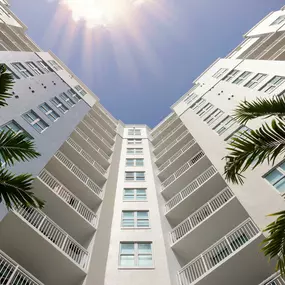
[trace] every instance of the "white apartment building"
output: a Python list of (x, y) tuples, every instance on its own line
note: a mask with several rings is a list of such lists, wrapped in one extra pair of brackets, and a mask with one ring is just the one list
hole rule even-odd
[(194, 81), (194, 86), (171, 107), (171, 113), (153, 129), (145, 125), (127, 125), (113, 117), (100, 103), (98, 98), (54, 54), (41, 51), (25, 34), (26, 27), (9, 9), (8, 3), (2, 0), (0, 4), (0, 20), (5, 29), (0, 29), (0, 42), (4, 49), (0, 53), (0, 62), (5, 64), (15, 78), (14, 97), (8, 100), (9, 106), (1, 109), (0, 118), (0, 128), (26, 132), (34, 139), (41, 157), (30, 162), (17, 164), (12, 170), (17, 173), (28, 172), (35, 176), (34, 192), (47, 202), (43, 210), (27, 209), (15, 209), (9, 212), (0, 203), (0, 285), (142, 285), (153, 283), (160, 285), (282, 285), (285, 281), (274, 270), (274, 262), (269, 263), (260, 250), (260, 244), (264, 238), (262, 230), (272, 220), (266, 215), (284, 209), (285, 163), (281, 160), (274, 166), (264, 165), (246, 173), (246, 179), (243, 185), (233, 185), (226, 183), (223, 177), (224, 161), (227, 143), (237, 131), (257, 128), (262, 120), (251, 121), (247, 126), (240, 126), (231, 116), (233, 109), (242, 100), (283, 95), (285, 91), (285, 40), (285, 9), (271, 13), (246, 34), (244, 42), (225, 58), (218, 59)]

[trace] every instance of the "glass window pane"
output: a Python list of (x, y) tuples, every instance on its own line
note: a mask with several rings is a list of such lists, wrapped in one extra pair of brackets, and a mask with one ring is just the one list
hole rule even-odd
[(149, 220), (137, 220), (137, 227), (149, 227)]
[(138, 253), (141, 254), (147, 253), (151, 253), (151, 243), (138, 243)]
[(121, 243), (121, 254), (133, 254), (134, 252), (134, 243)]
[(137, 214), (138, 219), (139, 218), (143, 218), (147, 219), (148, 217), (148, 211), (138, 211)]
[(123, 211), (123, 218), (134, 218), (134, 212), (132, 211)]
[(273, 185), (283, 176), (282, 173), (277, 170), (274, 170), (265, 177), (267, 181), (271, 183)]
[(120, 262), (120, 266), (131, 267), (135, 266), (135, 260), (134, 255), (122, 255), (120, 259), (121, 259)]
[(131, 220), (129, 220), (123, 219), (122, 223), (122, 227), (133, 227), (131, 228), (135, 227), (135, 225), (134, 220), (129, 219)]
[(152, 262), (152, 256), (150, 255), (139, 255), (138, 258), (138, 266), (143, 267), (149, 267), (153, 265)]
[(276, 189), (280, 192), (284, 192), (285, 190), (285, 177), (283, 177), (279, 182), (274, 185)]

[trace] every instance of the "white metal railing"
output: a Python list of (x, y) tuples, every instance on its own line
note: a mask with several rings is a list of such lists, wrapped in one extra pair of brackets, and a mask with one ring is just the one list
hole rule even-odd
[(90, 209), (81, 201), (65, 187), (53, 176), (45, 169), (43, 169), (38, 176), (39, 179), (44, 183), (55, 193), (78, 213), (86, 220), (91, 224), (96, 227), (96, 214)]
[(61, 228), (42, 212), (33, 208), (18, 208), (13, 211), (25, 220), (47, 238), (55, 245), (66, 254), (80, 266), (84, 269), (86, 269), (88, 264), (88, 251), (84, 248), (70, 236)]
[(163, 170), (175, 161), (179, 157), (194, 145), (197, 142), (193, 139), (190, 141), (184, 146), (173, 155), (165, 162), (158, 168), (159, 172), (161, 172)]
[(1, 250), (0, 253), (0, 284), (7, 285), (43, 285), (43, 283), (38, 280), (18, 264), (3, 252)]
[(218, 173), (216, 169), (212, 166), (211, 166), (194, 180), (178, 193), (169, 200), (165, 205), (165, 209), (166, 213), (169, 211), (182, 201), (184, 200), (199, 188), (200, 188), (201, 185), (205, 183), (217, 173)]
[(101, 135), (97, 132), (96, 131), (87, 121), (83, 119), (81, 122), (95, 135), (98, 139), (102, 141), (105, 145), (111, 149), (112, 149), (112, 145)]
[(285, 279), (284, 279), (281, 277), (279, 272), (276, 273), (272, 275), (261, 283), (258, 285), (285, 285)]
[(171, 184), (177, 179), (190, 168), (194, 165), (205, 156), (205, 155), (203, 151), (200, 151), (195, 155), (170, 176), (167, 179), (162, 182), (162, 190), (163, 190)]
[(178, 225), (170, 232), (170, 236), (171, 244), (173, 244), (189, 233), (202, 223), (205, 220), (216, 212), (226, 204), (234, 198), (234, 194), (229, 188), (225, 188), (213, 198), (206, 203)]
[(156, 155), (156, 160), (157, 160), (170, 149), (181, 140), (187, 135), (191, 133), (188, 132), (188, 130), (185, 130), (182, 134), (177, 137), (179, 138), (177, 138), (166, 147), (160, 152)]
[(81, 170), (66, 157), (62, 152), (59, 151), (58, 150), (54, 156), (66, 167), (80, 180), (90, 189), (95, 193), (101, 198), (102, 198), (103, 194), (103, 192), (101, 188), (92, 180)]
[(99, 164), (85, 151), (71, 138), (68, 138), (66, 141), (69, 145), (73, 147), (79, 154), (95, 168), (103, 175), (107, 174), (106, 173), (106, 170)]
[(152, 133), (153, 140), (155, 139), (162, 133), (172, 124), (178, 119), (180, 118), (175, 115), (173, 119), (172, 117), (171, 120), (164, 125), (162, 129), (161, 127), (161, 130), (157, 130), (156, 132)]
[(107, 154), (96, 144), (79, 128), (75, 128), (75, 130), (82, 138), (88, 142), (90, 146), (103, 156), (106, 160), (109, 160), (110, 156)]
[(229, 258), (235, 254), (235, 252), (249, 243), (256, 237), (261, 233), (257, 226), (255, 225), (251, 219), (248, 219), (241, 224), (200, 255), (190, 262), (178, 272), (179, 284), (182, 285), (187, 285), (196, 283), (196, 282), (206, 275), (208, 271), (214, 267), (218, 267), (221, 262), (227, 258)]
[[(108, 115), (104, 112), (103, 112), (99, 106), (96, 106), (97, 110), (98, 108), (97, 113), (95, 109), (92, 109), (103, 121), (113, 129), (117, 127), (117, 123), (114, 123), (113, 119), (108, 116), (110, 115)], [(106, 116), (108, 120), (110, 120), (111, 123), (109, 123), (109, 122), (105, 120), (104, 116)]]
[(175, 127), (172, 131), (167, 134), (168, 135), (158, 141), (156, 144), (154, 144), (155, 149), (154, 150), (158, 148), (166, 141), (178, 130), (185, 125), (182, 123), (181, 123)]

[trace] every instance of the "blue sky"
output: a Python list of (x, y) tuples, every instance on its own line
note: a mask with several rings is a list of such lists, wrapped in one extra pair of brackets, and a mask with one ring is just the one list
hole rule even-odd
[(153, 127), (170, 112), (170, 106), (192, 86), (192, 81), (218, 57), (223, 57), (242, 41), (242, 35), (271, 11), (280, 9), (285, 4), (275, 0), (178, 0), (157, 0), (157, 4), (143, 6), (128, 17), (125, 22), (107, 29), (101, 28), (87, 29), (83, 23), (74, 23), (71, 18), (70, 12), (66, 10), (55, 0), (11, 0), (12, 10), (28, 27), (28, 35), (44, 50), (50, 49), (66, 63), (100, 99), (101, 103), (117, 118), (126, 123), (143, 123)]

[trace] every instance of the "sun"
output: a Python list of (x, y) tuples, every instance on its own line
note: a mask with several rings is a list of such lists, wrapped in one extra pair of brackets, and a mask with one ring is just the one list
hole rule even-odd
[(88, 27), (101, 26), (107, 26), (112, 24), (121, 18), (126, 17), (131, 10), (144, 3), (149, 0), (62, 0), (62, 3), (68, 7), (72, 11), (72, 16), (75, 21), (84, 20)]

